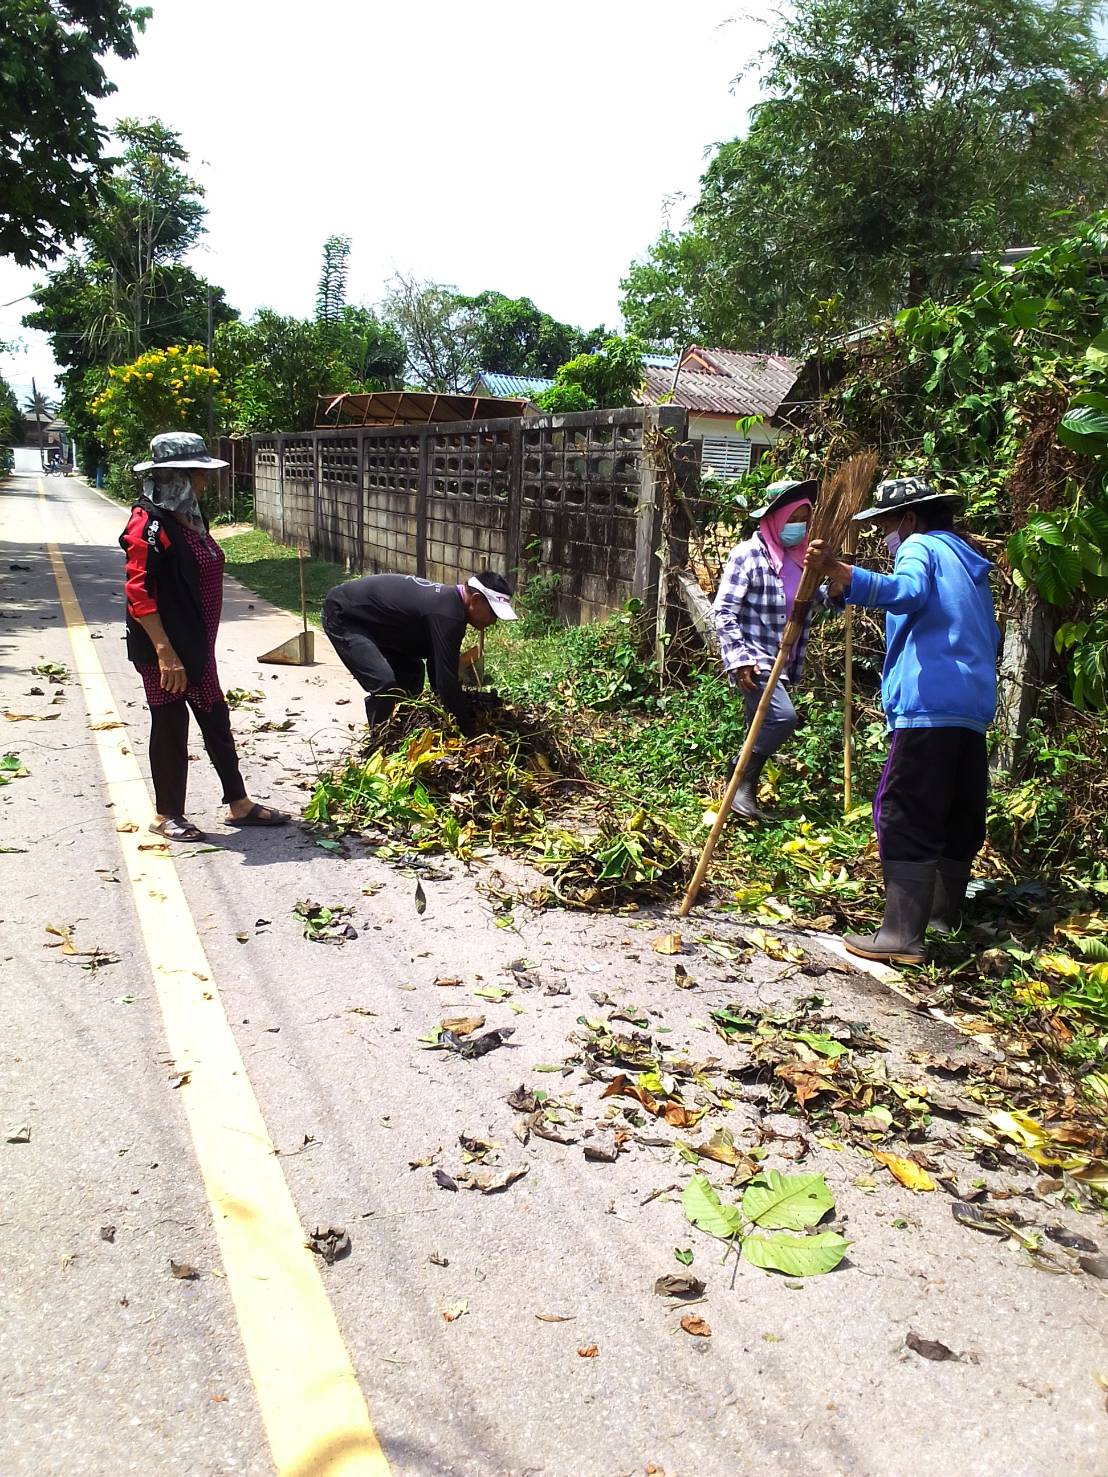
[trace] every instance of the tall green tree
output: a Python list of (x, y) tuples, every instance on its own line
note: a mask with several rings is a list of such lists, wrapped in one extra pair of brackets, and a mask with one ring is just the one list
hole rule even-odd
[(103, 387), (103, 369), (110, 364), (130, 362), (146, 349), (202, 343), (206, 337), (209, 297), (215, 326), (235, 316), (221, 289), (210, 284), (181, 260), (203, 234), (206, 210), (201, 187), (187, 172), (188, 156), (178, 134), (157, 120), (124, 119), (115, 132), (122, 150), (115, 169), (99, 188), (99, 206), (82, 249), (68, 257), (33, 293), (36, 305), (23, 322), (50, 335), (56, 361), (64, 368), (62, 414), (73, 431), (86, 464), (97, 456), (97, 426), (87, 410), (87, 401)]
[(556, 319), (537, 308), (533, 301), (525, 297), (513, 299), (499, 292), (490, 290), (473, 297), (457, 297), (459, 308), (472, 314), (472, 351), (476, 368), (501, 373), (551, 377), (560, 365), (580, 354), (596, 352), (604, 341), (605, 331), (602, 326), (587, 332)]
[(136, 53), (136, 32), (142, 32), (150, 9), (109, 0), (0, 0), (0, 256), (11, 256), (22, 265), (40, 265), (57, 256), (61, 248), (88, 232), (98, 204), (98, 186), (110, 163), (103, 154), (106, 132), (96, 119), (95, 102), (115, 91), (100, 62), (110, 54), (129, 59)]
[(324, 242), (322, 267), (317, 289), (316, 306), (316, 316), (319, 321), (330, 324), (337, 322), (345, 307), (351, 240), (349, 236), (333, 235)]
[(16, 395), (10, 384), (0, 375), (0, 445), (21, 442), (25, 435), (25, 420)]
[(635, 404), (637, 394), (643, 382), (643, 355), (646, 346), (638, 337), (611, 335), (604, 340), (598, 352), (578, 355), (557, 368), (552, 386), (535, 397), (535, 404), (542, 410), (553, 413), (582, 411), (594, 408), (616, 408)]
[(753, 348), (798, 348), (811, 338), (813, 318), (835, 309), (844, 327), (947, 289), (963, 271), (966, 254), (1034, 242), (1058, 209), (1092, 208), (1108, 193), (1108, 156), (1103, 146), (1108, 67), (1096, 34), (1100, 0), (799, 0), (778, 18), (774, 39), (763, 55), (765, 100), (753, 108), (748, 134), (720, 146), (709, 164), (687, 233), (663, 236), (645, 261), (634, 263), (624, 283), (624, 319), (633, 331), (672, 342), (687, 335)]
[(478, 367), (476, 351), (477, 327), (475, 314), (453, 286), (425, 281), (397, 272), (388, 284), (388, 291), (380, 306), (381, 317), (393, 326), (405, 345), (407, 375), (412, 383), (426, 390), (452, 393), (468, 391)]

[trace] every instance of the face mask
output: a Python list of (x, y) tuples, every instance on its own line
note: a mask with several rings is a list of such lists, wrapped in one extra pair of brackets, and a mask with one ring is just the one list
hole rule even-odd
[(895, 558), (897, 552), (903, 541), (898, 525), (897, 530), (887, 535), (885, 539), (886, 546), (890, 554)]
[(789, 522), (784, 525), (780, 533), (780, 541), (783, 547), (788, 548), (795, 547), (802, 543), (807, 536), (808, 530), (806, 524)]

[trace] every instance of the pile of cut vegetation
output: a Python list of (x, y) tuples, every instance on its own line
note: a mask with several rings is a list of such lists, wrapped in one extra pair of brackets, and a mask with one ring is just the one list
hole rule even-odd
[(573, 907), (608, 910), (671, 898), (681, 890), (690, 870), (690, 853), (670, 828), (641, 807), (633, 810), (604, 787), (586, 779), (570, 734), (549, 711), (506, 704), (479, 709), (478, 735), (468, 740), (459, 734), (444, 710), (422, 699), (399, 704), (388, 724), (338, 766), (322, 774), (304, 814), (305, 823), (333, 834), (382, 834), (408, 851), (455, 854), (465, 859), (488, 847), (527, 859), (550, 877), (545, 900)]

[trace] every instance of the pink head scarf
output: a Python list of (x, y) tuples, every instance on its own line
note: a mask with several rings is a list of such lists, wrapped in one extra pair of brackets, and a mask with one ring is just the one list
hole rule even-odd
[(780, 537), (783, 527), (798, 509), (807, 508), (810, 512), (812, 505), (810, 498), (801, 496), (774, 509), (762, 518), (758, 526), (758, 534), (763, 541), (775, 570), (782, 580), (785, 592), (787, 615), (791, 614), (799, 584), (808, 543), (807, 535), (796, 547), (786, 548), (782, 545)]

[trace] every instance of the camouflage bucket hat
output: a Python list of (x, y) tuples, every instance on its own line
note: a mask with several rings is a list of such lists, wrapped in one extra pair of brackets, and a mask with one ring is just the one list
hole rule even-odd
[(920, 504), (934, 502), (962, 502), (959, 494), (937, 492), (924, 478), (916, 477), (886, 479), (877, 486), (873, 505), (855, 515), (853, 521), (867, 522), (885, 514), (903, 511)]
[(230, 465), (226, 461), (210, 456), (204, 439), (195, 433), (179, 432), (157, 434), (150, 443), (151, 459), (135, 465), (133, 471), (138, 472), (169, 468), (214, 470)]

